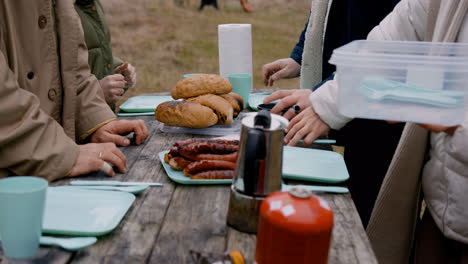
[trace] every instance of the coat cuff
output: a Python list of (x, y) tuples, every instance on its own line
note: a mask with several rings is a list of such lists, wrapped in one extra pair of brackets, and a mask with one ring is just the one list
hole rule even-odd
[(75, 144), (74, 145), (73, 147), (69, 147), (67, 148), (67, 152), (66, 154), (62, 156), (62, 160), (61, 164), (58, 169), (50, 171), (54, 171), (57, 173), (49, 173), (42, 178), (44, 178), (51, 182), (59, 179), (64, 178), (69, 176), (71, 172), (73, 167), (75, 164), (79, 154), (79, 146)]
[(117, 57), (113, 57), (112, 68), (114, 70), (119, 66), (123, 64), (124, 63), (121, 59)]
[(338, 130), (345, 126), (352, 118), (347, 117), (338, 112), (338, 87), (336, 79), (327, 82), (319, 89), (313, 92), (309, 97), (311, 104), (315, 111), (325, 123), (333, 129)]
[(87, 131), (81, 135), (80, 134), (79, 140), (80, 142), (84, 142), (88, 137), (100, 128), (105, 125), (113, 121), (117, 120), (116, 116), (115, 118), (110, 119), (103, 122), (102, 122), (96, 126)]

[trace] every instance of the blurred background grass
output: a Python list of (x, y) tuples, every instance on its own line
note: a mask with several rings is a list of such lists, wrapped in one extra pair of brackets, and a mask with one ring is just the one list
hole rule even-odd
[[(129, 90), (118, 104), (119, 105), (130, 97), (143, 93), (164, 92), (169, 91), (185, 73), (219, 73), (217, 33), (217, 25), (228, 23), (252, 23), (253, 68), (254, 88), (264, 88), (261, 76), (261, 66), (276, 59), (289, 57), (291, 51), (296, 43), (309, 15), (310, 1), (302, 0), (249, 0), (255, 9), (253, 13), (244, 13), (238, 0), (218, 0), (219, 12), (211, 6), (206, 6), (202, 12), (197, 11), (201, 0), (101, 0), (105, 10), (107, 19), (111, 29), (113, 54), (118, 57), (133, 64), (137, 70), (137, 84), (135, 88)], [(272, 88), (299, 88), (299, 78), (278, 81)]]

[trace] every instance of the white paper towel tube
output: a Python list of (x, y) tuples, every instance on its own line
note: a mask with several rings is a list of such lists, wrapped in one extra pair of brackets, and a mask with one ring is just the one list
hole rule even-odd
[(252, 75), (252, 47), (251, 24), (220, 24), (218, 27), (218, 36), (219, 58), (219, 70), (221, 76), (227, 79), (229, 74), (236, 73), (247, 73)]

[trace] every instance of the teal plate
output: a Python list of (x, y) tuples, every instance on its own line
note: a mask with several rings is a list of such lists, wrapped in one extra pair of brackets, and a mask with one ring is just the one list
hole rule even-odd
[(43, 233), (63, 235), (90, 236), (98, 236), (106, 234), (112, 231), (120, 222), (132, 204), (135, 199), (134, 195), (130, 193), (117, 191), (111, 191), (91, 190), (67, 186), (61, 187), (49, 187), (47, 190), (47, 195), (43, 221)]
[(285, 146), (283, 153), (283, 178), (289, 179), (320, 182), (327, 183), (337, 183), (345, 181), (349, 178), (349, 174), (342, 156), (336, 152), (323, 150), (295, 147)]
[[(258, 111), (258, 106), (259, 104), (263, 104), (263, 100), (269, 95), (273, 93), (270, 92), (267, 92), (263, 93), (253, 93), (249, 95), (248, 103), (250, 108), (256, 111)], [(273, 103), (279, 102), (279, 100), (275, 100), (277, 101), (273, 101)]]
[(136, 96), (130, 98), (121, 105), (120, 106), (120, 110), (126, 112), (138, 113), (147, 112), (154, 112), (157, 106), (161, 103), (167, 101), (171, 101), (174, 99), (170, 96)]
[[(289, 179), (328, 183), (337, 183), (345, 181), (349, 178), (349, 176), (343, 157), (339, 154), (335, 152), (322, 150), (285, 146), (283, 153), (283, 179)], [(231, 184), (232, 180), (228, 179), (222, 180), (193, 180), (183, 175), (182, 171), (178, 171), (171, 168), (168, 164), (164, 162), (164, 154), (169, 152), (167, 151), (161, 151), (159, 156), (164, 168), (170, 179), (178, 183), (185, 184)]]

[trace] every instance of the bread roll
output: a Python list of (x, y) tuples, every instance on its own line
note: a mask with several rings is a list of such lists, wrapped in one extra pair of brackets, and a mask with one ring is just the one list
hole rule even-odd
[(155, 111), (155, 119), (159, 121), (168, 125), (175, 126), (187, 127), (192, 128), (202, 128), (214, 125), (218, 122), (218, 118), (211, 108), (207, 107), (195, 102), (181, 101), (167, 101), (159, 104)]
[(207, 94), (187, 99), (186, 100), (190, 102), (196, 102), (202, 105), (210, 108), (214, 111), (217, 116), (218, 120), (218, 124), (228, 125), (233, 123), (233, 109), (231, 105), (228, 101), (221, 97), (217, 95), (211, 94)]
[(240, 112), (244, 109), (244, 105), (243, 98), (239, 95), (236, 93), (230, 92), (232, 93), (220, 95), (220, 96), (229, 102), (233, 108), (233, 116), (236, 117), (237, 117)]
[(218, 75), (212, 74), (200, 74), (198, 75), (194, 75), (182, 80), (178, 81), (175, 87), (172, 89), (171, 94), (174, 99), (187, 98), (193, 97), (206, 94), (225, 94), (231, 92), (232, 86), (228, 80)]

